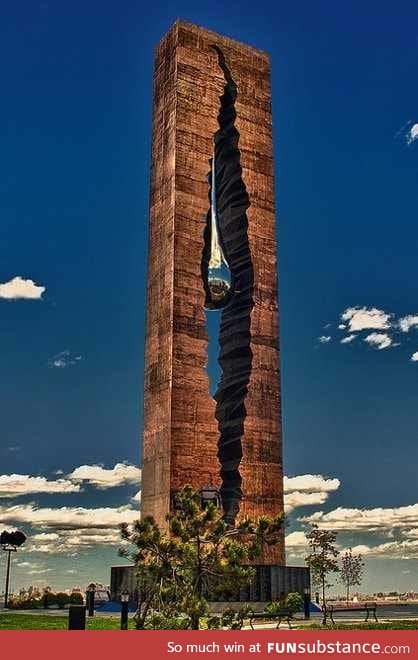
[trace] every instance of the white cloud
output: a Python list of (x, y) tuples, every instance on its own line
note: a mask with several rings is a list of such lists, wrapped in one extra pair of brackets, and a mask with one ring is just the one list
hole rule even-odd
[(63, 533), (62, 537), (64, 537), (67, 546), (71, 548), (90, 547), (101, 544), (106, 544), (121, 545), (121, 539), (119, 529), (114, 529), (106, 530), (93, 528), (89, 530), (85, 529), (81, 530), (71, 531), (71, 533)]
[(320, 336), (319, 338), (318, 336), (318, 341), (323, 344), (328, 343), (331, 341), (331, 336)]
[(129, 506), (93, 508), (89, 509), (81, 507), (38, 508), (33, 503), (10, 506), (0, 506), (0, 518), (4, 523), (23, 524), (28, 524), (35, 527), (55, 529), (69, 529), (73, 530), (87, 528), (95, 528), (100, 529), (112, 527), (116, 527), (123, 522), (131, 523), (138, 518), (138, 512)]
[(391, 321), (392, 315), (387, 313), (382, 310), (376, 308), (358, 307), (354, 307), (348, 308), (341, 314), (341, 320), (348, 323), (348, 328), (350, 333), (368, 329), (387, 329), (391, 327)]
[(26, 280), (19, 276), (18, 276), (11, 279), (10, 281), (0, 284), (0, 298), (11, 300), (24, 299), (33, 299), (31, 300), (41, 299), (43, 293), (47, 287), (36, 285), (32, 279), (26, 279)]
[(410, 329), (414, 328), (418, 328), (418, 315), (414, 314), (415, 315), (408, 315), (399, 319), (398, 323), (401, 330), (405, 333), (409, 332)]
[(50, 367), (60, 368), (64, 368), (70, 366), (78, 364), (82, 359), (82, 355), (73, 355), (68, 349), (57, 354), (48, 360), (48, 363)]
[(406, 139), (408, 144), (412, 143), (418, 139), (418, 123), (414, 123), (408, 131), (407, 134)]
[(341, 482), (337, 479), (329, 479), (319, 475), (306, 474), (293, 477), (284, 477), (284, 501), (286, 514), (298, 507), (324, 504), (328, 498), (330, 492), (337, 490)]
[(62, 543), (55, 544), (51, 543), (45, 543), (47, 544), (34, 545), (30, 545), (30, 547), (24, 549), (30, 553), (36, 552), (34, 553), (51, 554), (60, 554), (67, 553), (67, 549), (65, 547)]
[(331, 529), (337, 531), (361, 531), (371, 532), (380, 531), (383, 533), (390, 532), (395, 529), (402, 530), (414, 529), (418, 527), (418, 503), (416, 504), (394, 508), (383, 508), (379, 507), (371, 509), (364, 509), (339, 507), (329, 512), (317, 512), (311, 515), (299, 518), (301, 522), (316, 523), (323, 529)]
[(305, 548), (307, 545), (307, 540), (304, 532), (300, 531), (294, 531), (285, 537), (285, 544), (286, 548)]
[(38, 542), (39, 541), (43, 542), (54, 541), (59, 539), (59, 535), (56, 533), (36, 533), (38, 534), (31, 535), (30, 540)]
[[(403, 560), (410, 559), (418, 559), (418, 504), (389, 508), (380, 507), (365, 509), (339, 507), (329, 512), (320, 511), (298, 518), (299, 522), (305, 525), (315, 523), (321, 528), (352, 536), (358, 534), (370, 536), (371, 544), (367, 542), (352, 547), (353, 552), (362, 554), (366, 557)], [(340, 480), (326, 478), (320, 475), (300, 475), (295, 477), (284, 477), (285, 502), (288, 507), (303, 506), (313, 503), (316, 498), (321, 505), (329, 495), (340, 487)], [(297, 530), (287, 535), (285, 541), (286, 550), (289, 557), (301, 559), (306, 554), (307, 546), (305, 531)], [(393, 538), (387, 542), (379, 542), (379, 537)], [(340, 550), (345, 549), (340, 544)]]
[(304, 531), (295, 531), (285, 536), (285, 545), (286, 555), (288, 559), (291, 557), (297, 559), (303, 563), (303, 561), (307, 553), (308, 548), (307, 541)]
[[(394, 314), (386, 312), (375, 307), (348, 307), (339, 317), (343, 322), (338, 325), (339, 330), (345, 330), (347, 334), (340, 339), (340, 344), (347, 344), (351, 343), (355, 340), (359, 333), (369, 330), (375, 330), (361, 337), (368, 345), (380, 350), (401, 346), (401, 336), (413, 330), (418, 330), (418, 313), (409, 314), (399, 318), (395, 318)], [(418, 362), (418, 350), (409, 358), (414, 362)], [(321, 338), (324, 342), (328, 338)]]
[(369, 546), (364, 544), (352, 548), (352, 551), (357, 554), (361, 554), (366, 557), (370, 557), (402, 560), (413, 559), (418, 559), (418, 540), (408, 540), (404, 541), (397, 541), (384, 543), (373, 546)]
[[(125, 543), (121, 539), (118, 527), (107, 529), (92, 527), (91, 528), (69, 529), (61, 529), (55, 534), (56, 538), (48, 538), (41, 539), (41, 534), (29, 537), (27, 544), (26, 551), (30, 553), (47, 554), (53, 555), (57, 554), (78, 555), (79, 552), (106, 545), (119, 547)], [(45, 537), (54, 536), (45, 534)]]
[[(69, 556), (74, 556), (74, 550), (84, 550), (98, 546), (111, 544), (117, 546), (121, 545), (119, 526), (122, 522), (130, 523), (139, 518), (138, 504), (142, 491), (138, 491), (131, 500), (133, 504), (117, 507), (86, 508), (69, 506), (59, 507), (40, 507), (33, 502), (10, 506), (0, 505), (0, 519), (7, 527), (26, 525), (31, 527), (25, 547), (26, 552), (45, 554), (60, 554), (65, 553)], [(0, 497), (9, 498), (35, 493), (79, 493), (83, 481), (100, 490), (134, 483), (139, 488), (141, 472), (136, 466), (118, 462), (111, 470), (98, 465), (84, 465), (74, 469), (72, 473), (64, 478), (60, 477), (55, 480), (49, 480), (44, 477), (25, 475), (0, 475)]]
[(50, 481), (45, 477), (15, 474), (9, 475), (0, 475), (0, 498), (12, 498), (21, 495), (36, 493), (72, 493), (80, 491), (80, 486), (65, 479), (54, 480)]
[(335, 478), (330, 479), (322, 476), (323, 475), (316, 475), (306, 474), (293, 477), (289, 477), (285, 476), (283, 481), (284, 483), (284, 492), (288, 492), (296, 490), (301, 491), (318, 491), (331, 492), (337, 490), (340, 485), (340, 481)]
[(117, 463), (112, 469), (106, 469), (99, 465), (83, 465), (77, 468), (66, 477), (69, 479), (80, 482), (84, 481), (102, 490), (109, 488), (130, 484), (140, 484), (141, 472), (139, 468), (131, 464)]
[(321, 505), (325, 503), (328, 498), (328, 493), (324, 492), (307, 492), (293, 491), (295, 492), (288, 493), (284, 495), (284, 504), (285, 512), (288, 513), (292, 511), (296, 508), (304, 506)]
[(374, 332), (364, 338), (364, 341), (371, 346), (375, 347), (379, 350), (385, 349), (390, 347), (393, 343), (392, 338), (386, 333), (380, 333)]
[(351, 334), (347, 336), (342, 338), (341, 341), (342, 344), (346, 344), (350, 343), (355, 340), (356, 336), (355, 334)]
[(25, 561), (19, 562), (20, 561), (16, 562), (16, 564), (19, 568), (31, 568), (29, 569), (41, 568), (42, 566), (36, 563), (32, 562)]
[(411, 529), (403, 529), (402, 528), (401, 533), (405, 538), (412, 539), (418, 539), (418, 527)]

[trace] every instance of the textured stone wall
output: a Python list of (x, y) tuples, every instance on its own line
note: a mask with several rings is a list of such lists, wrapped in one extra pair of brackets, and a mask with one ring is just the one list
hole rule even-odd
[[(201, 273), (204, 228), (209, 204), (207, 179), (213, 147), (213, 137), (218, 128), (219, 101), (225, 82), (213, 44), (221, 48), (238, 89), (235, 107), (243, 181), (249, 197), (248, 220), (248, 239), (254, 272), (253, 303), (250, 322), (252, 366), (245, 404), (246, 411), (240, 468), (243, 494), (239, 515), (275, 515), (283, 511), (277, 285), (269, 62), (266, 54), (188, 23), (177, 22), (157, 47), (155, 67), (149, 243), (148, 304), (145, 377), (142, 510), (144, 515), (153, 514), (161, 523), (169, 507), (170, 495), (184, 485), (220, 487), (218, 448), (219, 431), (205, 367), (207, 359), (207, 337), (203, 305), (205, 297)], [(263, 563), (284, 564), (284, 547), (281, 543), (263, 557)]]

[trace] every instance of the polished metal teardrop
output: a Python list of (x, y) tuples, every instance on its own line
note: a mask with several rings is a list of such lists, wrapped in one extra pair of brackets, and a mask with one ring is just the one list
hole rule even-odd
[(232, 286), (231, 270), (222, 249), (221, 242), (216, 197), (216, 170), (215, 153), (213, 153), (212, 164), (211, 183), (210, 234), (211, 238), (210, 255), (208, 266), (208, 278), (207, 280), (210, 298), (206, 305), (207, 309), (218, 309), (229, 303)]

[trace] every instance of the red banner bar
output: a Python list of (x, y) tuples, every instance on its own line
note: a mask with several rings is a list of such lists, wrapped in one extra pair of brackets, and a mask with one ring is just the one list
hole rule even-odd
[(142, 658), (151, 660), (206, 657), (227, 658), (283, 658), (299, 657), (325, 658), (331, 656), (363, 658), (380, 655), (418, 658), (418, 631), (309, 631), (263, 630), (254, 631), (0, 631), (0, 648), (2, 658), (11, 658), (37, 660), (73, 660), (77, 658), (84, 660), (118, 660)]

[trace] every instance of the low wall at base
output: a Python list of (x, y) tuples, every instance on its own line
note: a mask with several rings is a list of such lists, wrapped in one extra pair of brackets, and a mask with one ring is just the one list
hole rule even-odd
[[(310, 569), (306, 567), (282, 566), (273, 565), (271, 566), (254, 566), (256, 573), (255, 577), (251, 584), (241, 590), (231, 601), (248, 602), (267, 602), (279, 600), (292, 592), (297, 592), (304, 594), (306, 589), (310, 591)], [(135, 566), (124, 565), (111, 567), (111, 600), (120, 600), (121, 591), (129, 591), (131, 598), (135, 599), (136, 584), (135, 573)]]
[(306, 589), (310, 590), (310, 573), (309, 568), (305, 567), (283, 566), (271, 565), (269, 566), (254, 566), (256, 573), (255, 578), (247, 588), (241, 589), (239, 596), (240, 602), (246, 602), (250, 601), (259, 602), (267, 602), (280, 600), (285, 597), (288, 593), (297, 592), (304, 594)]

